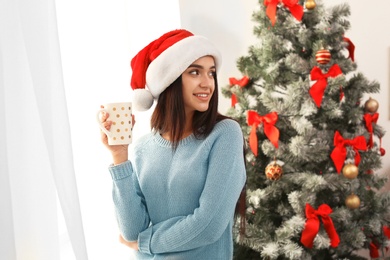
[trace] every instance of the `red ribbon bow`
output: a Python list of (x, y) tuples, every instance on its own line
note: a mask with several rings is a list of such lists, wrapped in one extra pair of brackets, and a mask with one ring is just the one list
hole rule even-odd
[[(237, 85), (241, 87), (242, 88), (246, 86), (249, 82), (249, 78), (246, 76), (245, 76), (239, 80), (233, 77), (229, 78), (229, 82), (231, 86)], [(233, 107), (238, 103), (236, 95), (233, 93), (232, 92), (231, 101), (231, 106)]]
[(314, 239), (318, 232), (320, 227), (320, 222), (319, 217), (321, 217), (324, 227), (330, 239), (331, 247), (337, 247), (340, 241), (339, 237), (334, 227), (333, 221), (329, 215), (332, 213), (332, 209), (326, 204), (323, 204), (319, 206), (318, 210), (315, 210), (311, 205), (307, 203), (305, 211), (307, 220), (305, 224), (305, 228), (302, 233), (301, 240), (302, 244), (309, 248), (312, 248)]
[(347, 48), (349, 52), (349, 59), (350, 57), (353, 62), (354, 60), (354, 56), (355, 46), (349, 38), (345, 37), (343, 37), (343, 40), (348, 43), (348, 47)]
[(377, 122), (379, 115), (378, 113), (371, 114), (367, 113), (364, 115), (364, 119), (366, 123), (366, 127), (368, 131), (370, 134), (370, 139), (368, 144), (368, 148), (372, 148), (373, 146), (373, 123), (377, 123)]
[(331, 157), (335, 165), (337, 171), (339, 174), (341, 170), (347, 155), (347, 151), (346, 147), (347, 145), (352, 146), (355, 152), (355, 164), (359, 166), (360, 160), (360, 155), (358, 150), (366, 150), (367, 148), (367, 144), (365, 139), (364, 136), (360, 136), (356, 137), (355, 138), (350, 140), (348, 139), (344, 139), (338, 131), (336, 131), (334, 137), (334, 145), (335, 147), (331, 154)]
[(274, 125), (278, 119), (278, 116), (276, 112), (272, 112), (264, 116), (259, 115), (256, 111), (250, 110), (248, 112), (247, 122), (249, 126), (252, 126), (251, 132), (249, 138), (249, 144), (251, 149), (256, 157), (258, 153), (258, 142), (256, 132), (257, 127), (263, 122), (264, 128), (264, 133), (275, 147), (278, 148), (279, 131)]
[(330, 77), (334, 78), (335, 77), (341, 74), (342, 74), (342, 72), (340, 68), (337, 64), (335, 64), (329, 69), (328, 73), (324, 74), (322, 72), (320, 68), (316, 66), (311, 70), (311, 80), (317, 80), (317, 82), (313, 85), (309, 91), (309, 92), (317, 106), (318, 107), (320, 107), (327, 84), (327, 78)]
[(267, 8), (266, 13), (270, 20), (272, 24), (273, 27), (276, 21), (276, 15), (277, 5), (281, 2), (288, 8), (293, 16), (299, 21), (301, 21), (303, 14), (304, 14), (302, 6), (298, 4), (298, 0), (264, 0), (264, 4)]

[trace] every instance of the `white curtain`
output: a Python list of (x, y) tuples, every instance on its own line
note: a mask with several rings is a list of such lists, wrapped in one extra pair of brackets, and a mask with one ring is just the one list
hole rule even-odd
[(75, 257), (78, 260), (86, 260), (87, 256), (73, 163), (69, 123), (63, 81), (58, 39), (55, 7), (53, 0), (0, 0), (0, 258), (8, 260), (51, 260), (60, 259), (57, 206), (57, 194), (59, 199)]

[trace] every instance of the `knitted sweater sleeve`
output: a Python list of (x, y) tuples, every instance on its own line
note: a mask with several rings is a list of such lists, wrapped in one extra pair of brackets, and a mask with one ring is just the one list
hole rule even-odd
[(149, 225), (150, 221), (144, 197), (140, 189), (138, 180), (135, 173), (133, 171), (132, 165), (130, 161), (127, 161), (119, 165), (110, 167), (109, 170), (113, 180), (113, 184), (112, 195), (115, 206), (116, 216), (119, 228), (122, 232), (122, 236), (128, 241), (136, 241), (140, 232), (146, 229)]
[(235, 206), (246, 179), (243, 152), (243, 138), (241, 130), (238, 124), (231, 120), (228, 123), (224, 122), (219, 130), (220, 132), (215, 141), (211, 144), (209, 158), (208, 172), (206, 182), (199, 201), (199, 207), (194, 210), (193, 214), (186, 216), (178, 216), (153, 225), (148, 228), (139, 234), (138, 243), (140, 252), (150, 254), (157, 254), (189, 250), (213, 243), (219, 239), (232, 220), (234, 214)]

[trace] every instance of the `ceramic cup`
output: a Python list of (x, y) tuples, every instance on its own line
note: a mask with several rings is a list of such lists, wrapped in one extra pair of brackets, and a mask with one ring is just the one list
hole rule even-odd
[[(108, 139), (108, 145), (117, 145), (130, 144), (132, 141), (132, 102), (122, 102), (120, 103), (112, 103), (104, 104), (104, 108), (100, 109), (97, 114), (97, 119), (99, 126), (103, 132), (107, 135)], [(109, 131), (104, 127), (100, 116), (103, 111), (109, 114), (108, 120), (113, 122)]]

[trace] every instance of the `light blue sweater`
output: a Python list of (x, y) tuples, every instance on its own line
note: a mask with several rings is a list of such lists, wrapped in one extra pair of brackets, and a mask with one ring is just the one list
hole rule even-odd
[(125, 239), (129, 241), (138, 241), (139, 249), (136, 259), (219, 260), (225, 260), (232, 259), (233, 247), (232, 229), (235, 206), (246, 179), (246, 175), (243, 155), (243, 136), (239, 124), (233, 120), (225, 119), (217, 124), (209, 136), (204, 139), (198, 140), (192, 135), (180, 141), (178, 148), (173, 153), (170, 142), (164, 139), (158, 134), (151, 133), (139, 139), (133, 146), (129, 161), (109, 168), (113, 181), (113, 199), (120, 231)]

